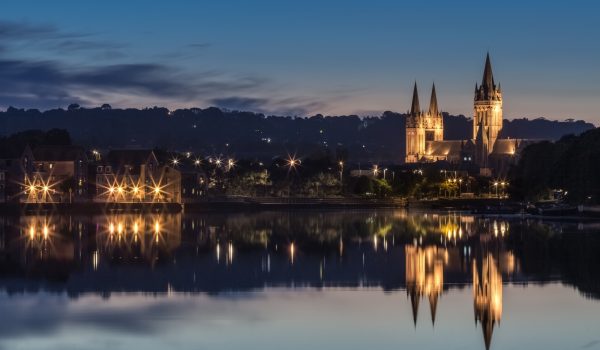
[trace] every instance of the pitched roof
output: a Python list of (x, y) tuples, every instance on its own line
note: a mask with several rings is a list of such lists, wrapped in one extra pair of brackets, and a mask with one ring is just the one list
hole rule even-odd
[(37, 146), (33, 151), (34, 160), (39, 161), (74, 161), (86, 158), (85, 152), (83, 148), (78, 146)]
[(133, 166), (136, 165), (145, 164), (150, 158), (157, 159), (152, 150), (145, 150), (141, 149), (139, 150), (113, 150), (109, 152), (106, 158), (107, 162), (117, 165), (123, 165), (125, 164)]
[(441, 157), (450, 156), (460, 156), (463, 146), (463, 140), (443, 140), (441, 141), (428, 141), (426, 147), (426, 151), (428, 155), (433, 156)]
[(7, 144), (7, 145), (0, 147), (0, 159), (18, 159), (22, 157), (29, 147), (29, 146), (22, 147), (18, 145), (11, 144)]
[(497, 139), (494, 145), (492, 152), (493, 155), (512, 155), (520, 153), (525, 147), (529, 145), (541, 141), (536, 139)]

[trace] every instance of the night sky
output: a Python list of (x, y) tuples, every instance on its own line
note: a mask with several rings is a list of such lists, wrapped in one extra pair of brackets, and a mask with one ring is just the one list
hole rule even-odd
[(114, 107), (144, 107), (157, 105), (171, 108), (215, 106), (287, 115), (338, 114), (377, 115), (386, 110), (404, 112), (409, 108), (412, 83), (418, 80), (422, 102), (428, 101), (431, 85), (435, 80), (440, 107), (453, 114), (471, 115), (474, 84), (481, 79), (486, 51), (490, 52), (496, 80), (503, 87), (505, 117), (543, 117), (562, 120), (570, 117), (600, 124), (597, 100), (600, 95), (600, 4), (596, 1), (341, 1), (306, 0), (302, 1), (149, 1), (51, 1), (3, 0), (0, 12), (0, 108), (14, 107), (49, 109), (77, 103), (90, 108), (108, 102)]

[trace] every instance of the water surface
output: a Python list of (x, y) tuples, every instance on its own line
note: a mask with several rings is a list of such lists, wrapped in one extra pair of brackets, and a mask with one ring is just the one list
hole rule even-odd
[(366, 349), (517, 349), (600, 349), (600, 235), (600, 229), (593, 223), (578, 224), (477, 217), (462, 214), (410, 213), (403, 211), (358, 211), (173, 214), (111, 214), (96, 216), (59, 216), (50, 214), (0, 218), (0, 333), (0, 349), (240, 349)]

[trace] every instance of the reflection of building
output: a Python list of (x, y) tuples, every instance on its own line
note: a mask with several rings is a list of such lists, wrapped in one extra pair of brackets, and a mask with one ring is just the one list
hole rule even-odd
[(181, 244), (181, 215), (145, 215), (125, 214), (123, 215), (109, 215), (102, 218), (98, 217), (95, 221), (103, 223), (97, 226), (96, 239), (97, 254), (92, 262), (95, 269), (99, 263), (100, 257), (131, 260), (141, 259), (153, 263), (156, 257), (164, 253), (169, 254)]
[(494, 326), (502, 318), (502, 276), (498, 268), (497, 263), (491, 253), (488, 253), (481, 261), (473, 260), (473, 293), (474, 303), (475, 321), (481, 323), (486, 349), (490, 349), (491, 340)]
[(483, 169), (487, 169), (484, 173), (489, 174), (489, 168), (493, 168), (497, 171), (503, 172), (525, 146), (532, 142), (527, 140), (507, 139), (500, 139), (503, 122), (502, 106), (503, 102), (500, 84), (496, 85), (493, 76), (491, 62), (488, 54), (486, 61), (481, 85), (475, 87), (473, 126), (473, 138), (468, 140), (443, 140), (443, 119), (438, 107), (435, 89), (433, 89), (429, 109), (426, 113), (420, 109), (416, 83), (414, 89), (411, 109), (406, 122), (406, 154), (405, 161), (409, 163), (422, 162), (447, 161), (451, 163), (474, 163)]
[(437, 302), (443, 290), (444, 274), (444, 267), (446, 260), (446, 253), (443, 249), (433, 246), (423, 248), (421, 247), (405, 245), (406, 272), (405, 276), (406, 280), (406, 289), (411, 301), (413, 316), (413, 320), (416, 327), (419, 303), (422, 297), (427, 297), (429, 301), (431, 314), (432, 323), (435, 323), (435, 318), (437, 306)]

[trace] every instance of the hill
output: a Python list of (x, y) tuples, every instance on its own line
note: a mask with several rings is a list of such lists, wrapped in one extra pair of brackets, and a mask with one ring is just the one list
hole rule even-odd
[[(16, 132), (33, 129), (48, 130), (56, 128), (68, 130), (75, 143), (95, 148), (140, 147), (152, 148), (157, 147), (174, 150), (199, 152), (205, 154), (227, 154), (242, 158), (250, 157), (268, 159), (278, 154), (293, 153), (303, 156), (318, 152), (344, 153), (353, 162), (398, 162), (404, 157), (405, 141), (404, 128), (406, 115), (387, 111), (378, 117), (338, 116), (333, 117), (318, 115), (308, 118), (299, 118), (272, 116), (249, 112), (223, 110), (213, 107), (203, 109), (195, 108), (170, 111), (165, 108), (131, 109), (113, 109), (107, 105), (97, 108), (81, 108), (73, 104), (67, 110), (57, 109), (44, 111), (10, 108), (4, 112), (0, 112), (0, 134), (5, 136)], [(506, 122), (503, 137), (533, 138), (555, 140), (566, 134), (579, 134), (594, 127), (592, 124), (581, 121), (556, 121), (520, 119)], [(445, 114), (445, 139), (465, 139), (471, 137), (472, 123), (470, 118)]]

